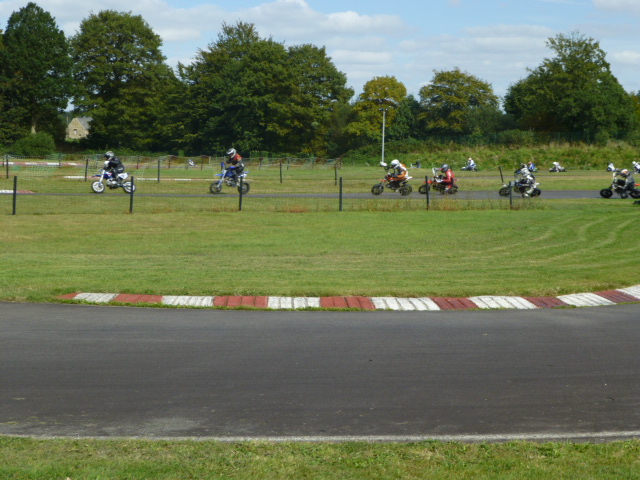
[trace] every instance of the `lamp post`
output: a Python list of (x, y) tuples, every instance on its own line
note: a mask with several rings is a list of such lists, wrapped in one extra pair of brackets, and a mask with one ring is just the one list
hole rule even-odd
[(385, 133), (386, 113), (387, 108), (383, 108), (379, 109), (383, 112), (382, 133), (382, 140), (381, 163), (384, 163), (385, 157)]

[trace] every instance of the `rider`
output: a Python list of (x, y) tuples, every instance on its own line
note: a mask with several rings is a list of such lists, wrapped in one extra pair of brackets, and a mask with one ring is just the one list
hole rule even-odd
[(244, 169), (244, 165), (242, 161), (242, 157), (237, 153), (236, 149), (232, 148), (227, 151), (228, 161), (229, 165), (230, 163), (229, 171), (234, 181), (238, 181), (237, 180)]
[(124, 173), (125, 168), (120, 159), (116, 157), (113, 151), (107, 151), (104, 156), (105, 158), (104, 166), (104, 170), (112, 174), (114, 179), (120, 186), (122, 181), (120, 174)]
[(535, 172), (537, 169), (533, 161), (529, 161), (527, 165), (527, 169), (531, 172)]
[(632, 191), (635, 187), (635, 182), (633, 174), (627, 169), (624, 169), (620, 171), (620, 176), (624, 178), (625, 179), (625, 183), (624, 187), (625, 191)]
[[(390, 170), (388, 174), (389, 181), (400, 183), (408, 179), (408, 169), (399, 160), (395, 159), (391, 161), (389, 168)], [(386, 163), (382, 162), (381, 163), (382, 166), (386, 167)]]
[(519, 169), (514, 172), (520, 178), (517, 178), (517, 183), (521, 186), (526, 187), (524, 195), (529, 196), (533, 191), (535, 187), (535, 178), (526, 164), (522, 163)]
[(476, 167), (476, 163), (470, 156), (467, 161), (466, 168), (468, 170), (474, 170)]
[(440, 168), (441, 173), (442, 171), (443, 177), (441, 183), (445, 185), (445, 192), (449, 191), (455, 184), (455, 177), (452, 170), (448, 164), (443, 164)]

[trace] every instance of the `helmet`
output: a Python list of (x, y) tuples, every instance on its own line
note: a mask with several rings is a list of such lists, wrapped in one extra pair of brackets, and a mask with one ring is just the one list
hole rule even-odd
[(104, 156), (109, 159), (113, 158), (114, 156), (115, 158), (115, 155), (113, 151), (107, 151)]
[(400, 165), (400, 164), (399, 160), (395, 159), (390, 163), (391, 167), (393, 167), (394, 168)]
[(237, 152), (236, 151), (234, 148), (232, 148), (228, 150), (226, 154), (231, 158), (235, 156)]
[(443, 164), (440, 169), (443, 172), (447, 172), (445, 171), (449, 170), (449, 165), (447, 164)]
[(627, 169), (622, 169), (620, 173), (624, 176), (628, 176), (629, 172)]

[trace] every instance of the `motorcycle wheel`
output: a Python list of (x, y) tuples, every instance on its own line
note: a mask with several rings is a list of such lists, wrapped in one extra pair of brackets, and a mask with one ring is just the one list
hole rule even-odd
[(625, 199), (627, 199), (629, 195), (628, 194), (627, 192), (624, 192), (620, 193), (620, 198)]
[(531, 194), (531, 197), (536, 197), (540, 196), (542, 192), (541, 191), (539, 188), (534, 188), (534, 189)]
[(640, 199), (640, 190), (636, 189), (635, 189), (630, 192), (630, 196), (634, 199)]
[(123, 185), (123, 190), (127, 193), (129, 194), (136, 191), (136, 186), (130, 182), (125, 182)]
[(424, 184), (419, 187), (418, 191), (420, 194), (424, 194), (426, 195), (428, 187), (428, 185), (426, 184)]
[(399, 188), (399, 193), (403, 196), (408, 196), (412, 191), (412, 187), (409, 185), (404, 185)]
[(222, 188), (222, 186), (218, 183), (220, 182), (213, 182), (210, 186), (210, 192), (213, 194), (217, 194), (221, 192)]
[(600, 189), (600, 193), (601, 197), (606, 198), (611, 198), (613, 194), (613, 192), (610, 188), (606, 188), (601, 190)]
[(384, 190), (384, 186), (381, 184), (375, 184), (371, 189), (371, 193), (374, 195), (381, 195)]
[(248, 193), (250, 189), (250, 187), (249, 183), (245, 182), (242, 183), (242, 188), (239, 184), (238, 187), (238, 192), (243, 194), (243, 195)]
[(499, 192), (498, 192), (500, 196), (509, 196), (509, 187), (505, 186), (501, 188), (500, 188)]
[(447, 190), (445, 190), (446, 193), (451, 194), (456, 194), (458, 190), (458, 188), (457, 186), (453, 186), (451, 189)]
[(93, 182), (91, 187), (94, 193), (102, 193), (105, 191), (105, 187), (103, 183), (98, 181), (94, 182)]

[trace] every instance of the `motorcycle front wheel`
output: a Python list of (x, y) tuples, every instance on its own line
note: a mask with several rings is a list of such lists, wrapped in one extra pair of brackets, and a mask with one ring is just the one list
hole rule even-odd
[(505, 186), (501, 188), (500, 188), (499, 192), (498, 192), (500, 196), (509, 196), (509, 187)]
[(218, 182), (213, 182), (210, 186), (210, 192), (214, 194), (216, 194), (220, 193), (222, 189), (222, 185)]
[(105, 186), (102, 182), (98, 181), (94, 182), (93, 182), (91, 187), (94, 193), (103, 193), (105, 190)]
[(242, 186), (238, 185), (238, 192), (243, 194), (243, 195), (248, 193), (250, 189), (250, 187), (249, 183), (243, 181)]
[(531, 197), (535, 197), (540, 196), (542, 192), (541, 191), (539, 188), (534, 188), (531, 194)]
[(428, 185), (426, 184), (424, 184), (419, 187), (418, 192), (421, 194), (425, 194), (427, 193)]
[(409, 185), (404, 185), (399, 188), (399, 193), (403, 196), (408, 196), (412, 191), (412, 187)]
[(613, 194), (613, 192), (610, 188), (606, 188), (601, 190), (600, 189), (600, 193), (601, 197), (606, 198), (611, 198)]
[(376, 196), (382, 194), (384, 190), (384, 188), (383, 184), (380, 183), (375, 185), (371, 188), (371, 193)]
[(636, 189), (635, 189), (630, 192), (630, 196), (634, 199), (640, 199), (640, 190)]

